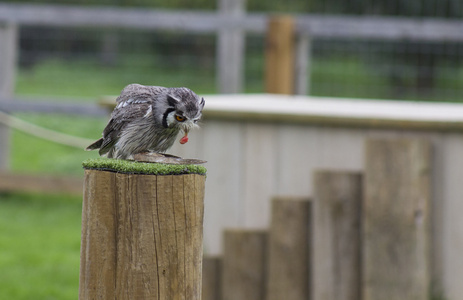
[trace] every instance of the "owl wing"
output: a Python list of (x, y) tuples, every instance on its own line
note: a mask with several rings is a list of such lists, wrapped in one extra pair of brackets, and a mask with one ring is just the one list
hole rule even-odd
[(144, 117), (151, 107), (153, 101), (150, 99), (132, 97), (126, 100), (118, 101), (116, 107), (112, 113), (111, 118), (108, 123), (103, 132), (103, 142), (99, 150), (100, 155), (103, 155), (110, 151), (117, 142), (126, 126), (138, 119)]

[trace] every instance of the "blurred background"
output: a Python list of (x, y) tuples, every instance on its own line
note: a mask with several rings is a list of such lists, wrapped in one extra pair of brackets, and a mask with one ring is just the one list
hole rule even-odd
[[(306, 80), (304, 94), (314, 96), (449, 102), (460, 102), (463, 98), (463, 37), (458, 23), (454, 34), (445, 29), (462, 18), (463, 2), (458, 0), (240, 0), (232, 14), (252, 16), (252, 20), (245, 25), (240, 83), (231, 88), (221, 85), (219, 75), (228, 73), (220, 67), (218, 54), (219, 44), (218, 31), (208, 27), (208, 18), (218, 13), (227, 13), (224, 0), (193, 0), (15, 1), (0, 2), (0, 41), (1, 69), (0, 111), (5, 111), (22, 120), (55, 131), (88, 139), (97, 139), (109, 118), (97, 105), (102, 96), (119, 94), (122, 88), (129, 83), (168, 86), (187, 86), (198, 94), (237, 93), (263, 93), (265, 66), (265, 17), (277, 14), (293, 15), (301, 20), (295, 27), (309, 35), (310, 30), (304, 31), (304, 20), (331, 17), (338, 22), (344, 18), (356, 26), (365, 21), (385, 21), (388, 27), (378, 36), (364, 28), (366, 38), (360, 33), (341, 32), (335, 28), (314, 28), (305, 55), (308, 59), (305, 65)], [(0, 191), (0, 299), (75, 299), (78, 284), (81, 196), (39, 194), (16, 191)], [(3, 170), (19, 174), (82, 177), (81, 161), (91, 157), (97, 157), (97, 153), (84, 152), (80, 148), (51, 142), (19, 130), (12, 130), (0, 143), (0, 150), (8, 152), (8, 161), (3, 163)], [(120, 26), (117, 18), (108, 20), (103, 11), (125, 14), (123, 10), (140, 13), (152, 11), (169, 17), (164, 25), (143, 25), (143, 20), (124, 21)], [(37, 103), (76, 104), (76, 112), (56, 113), (57, 108), (41, 111), (27, 108)], [(73, 16), (72, 10), (96, 9), (101, 15), (102, 25), (98, 26), (98, 12), (90, 24), (78, 25), (78, 15), (85, 14), (85, 10)], [(47, 22), (47, 9), (64, 8), (69, 14), (70, 25), (66, 26), (66, 20)], [(204, 14), (205, 19), (192, 27), (187, 24), (191, 13)], [(430, 31), (417, 26), (417, 31), (400, 31), (418, 24), (432, 25)], [(411, 22), (409, 27), (399, 27), (404, 22)], [(13, 39), (16, 45), (8, 45)]]

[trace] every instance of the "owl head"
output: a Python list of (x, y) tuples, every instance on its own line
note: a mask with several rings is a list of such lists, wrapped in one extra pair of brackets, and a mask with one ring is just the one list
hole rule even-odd
[(162, 116), (162, 125), (166, 128), (176, 128), (184, 131), (186, 137), (191, 129), (198, 126), (197, 124), (201, 117), (205, 102), (204, 98), (201, 98), (188, 88), (169, 88), (166, 95), (164, 112)]

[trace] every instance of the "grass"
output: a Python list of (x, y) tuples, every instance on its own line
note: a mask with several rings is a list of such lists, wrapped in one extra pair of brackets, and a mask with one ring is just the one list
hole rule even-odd
[(173, 165), (153, 163), (148, 163), (102, 158), (97, 159), (90, 159), (83, 162), (84, 169), (93, 169), (111, 171), (123, 173), (134, 174), (157, 175), (169, 175), (192, 174), (206, 175), (206, 169), (204, 166), (194, 165)]
[(78, 289), (80, 242), (81, 197), (75, 197), (64, 195), (11, 194), (0, 194), (0, 271), (0, 299), (13, 299), (17, 300), (36, 299), (77, 299)]
[(76, 60), (63, 62), (59, 60), (47, 60), (37, 64), (32, 69), (20, 70), (16, 85), (16, 94), (24, 96), (35, 96), (39, 95), (51, 97), (87, 99), (89, 101), (95, 101), (102, 95), (118, 95), (123, 87), (130, 83), (138, 83), (148, 85), (173, 86), (187, 86), (200, 94), (216, 92), (215, 85), (214, 70), (208, 69), (197, 69), (193, 67), (173, 68), (156, 63), (152, 58), (136, 57), (138, 58), (127, 57), (119, 66), (111, 67), (106, 67), (93, 60)]

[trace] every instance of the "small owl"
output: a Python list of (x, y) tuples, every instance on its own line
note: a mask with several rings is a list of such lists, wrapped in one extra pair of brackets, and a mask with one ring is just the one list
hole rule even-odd
[(183, 131), (184, 135), (180, 140), (181, 145), (188, 141), (188, 132), (193, 128), (197, 127), (197, 123), (200, 119), (205, 102), (203, 98), (199, 98), (194, 92), (187, 88), (170, 88), (155, 86), (145, 86), (137, 84), (130, 84), (123, 89), (120, 95), (116, 100), (116, 106), (106, 127), (103, 132), (103, 137), (87, 147), (86, 150), (92, 150), (99, 149), (99, 154), (110, 158), (125, 159), (131, 158), (135, 154), (149, 151), (162, 153), (168, 150), (173, 144), (179, 132)]

